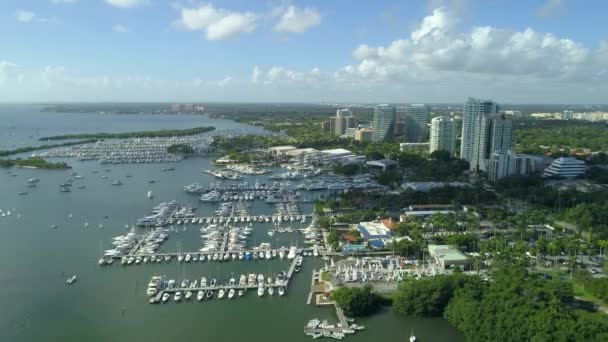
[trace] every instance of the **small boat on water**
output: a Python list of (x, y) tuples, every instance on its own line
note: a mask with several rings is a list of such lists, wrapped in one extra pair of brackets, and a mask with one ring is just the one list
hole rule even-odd
[(282, 285), (280, 288), (279, 286), (278, 292), (279, 296), (283, 296), (285, 293), (285, 289)]
[(186, 291), (185, 295), (185, 299), (188, 300), (192, 297), (192, 291), (188, 290), (189, 291)]
[(265, 291), (263, 286), (259, 286), (257, 291), (258, 295), (258, 296), (262, 297), (264, 295)]
[(206, 298), (208, 298), (208, 299), (213, 297), (214, 291), (212, 290), (210, 290), (206, 292)]
[(231, 299), (234, 297), (236, 291), (232, 288), (231, 288), (228, 293), (228, 298)]
[(413, 331), (412, 329), (409, 339), (410, 342), (414, 342), (416, 341), (416, 337), (413, 333)]
[(178, 302), (181, 301), (182, 297), (182, 295), (181, 291), (176, 291), (174, 297), (174, 301)]
[(244, 291), (243, 290), (239, 290), (238, 292), (238, 296), (241, 297), (244, 295)]
[(225, 290), (224, 289), (220, 289), (218, 293), (218, 299), (222, 299), (223, 298), (225, 294)]
[(73, 275), (66, 280), (66, 284), (70, 285), (74, 283), (77, 279), (77, 276), (75, 275)]
[(165, 303), (169, 300), (170, 296), (170, 294), (166, 292), (164, 293), (163, 294), (161, 299), (163, 303)]
[(197, 294), (197, 299), (198, 301), (202, 301), (204, 299), (205, 295), (205, 291), (203, 290), (199, 290)]
[(268, 293), (271, 297), (274, 293), (274, 288), (271, 286), (269, 286), (268, 289)]

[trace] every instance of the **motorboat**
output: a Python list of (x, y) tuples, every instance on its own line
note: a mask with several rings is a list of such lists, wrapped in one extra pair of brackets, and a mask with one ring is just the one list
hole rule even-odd
[(192, 295), (192, 291), (189, 290), (185, 292), (185, 296), (184, 296), (186, 300), (189, 300), (190, 299)]
[(238, 290), (238, 296), (241, 297), (244, 295), (244, 291), (242, 290)]
[(208, 298), (208, 299), (213, 297), (214, 291), (212, 290), (208, 290), (206, 293), (206, 298)]
[(264, 295), (265, 291), (264, 287), (263, 286), (259, 286), (257, 292), (258, 296), (262, 297)]
[(264, 282), (264, 276), (262, 274), (258, 274), (257, 279), (259, 285), (263, 286)]
[(268, 289), (268, 294), (272, 296), (274, 293), (274, 288), (271, 286), (269, 286)]
[(233, 288), (231, 288), (228, 293), (228, 298), (231, 299), (233, 298), (236, 292)]
[(161, 299), (163, 303), (165, 303), (169, 300), (170, 296), (170, 294), (166, 292), (164, 293), (163, 294)]
[(205, 291), (203, 290), (199, 290), (197, 294), (197, 299), (198, 301), (202, 301), (204, 299), (205, 295)]
[(210, 287), (215, 287), (217, 285), (217, 281), (215, 278), (211, 280), (210, 283)]
[(66, 284), (71, 285), (75, 282), (76, 282), (77, 278), (77, 276), (75, 275), (73, 275), (66, 280)]
[(174, 301), (179, 302), (177, 301), (181, 301), (182, 297), (182, 295), (181, 291), (176, 291), (174, 295)]
[(225, 290), (224, 289), (220, 289), (218, 293), (218, 299), (222, 299), (223, 298), (225, 294)]
[(282, 286), (278, 288), (278, 292), (279, 296), (283, 296), (285, 293), (285, 288)]

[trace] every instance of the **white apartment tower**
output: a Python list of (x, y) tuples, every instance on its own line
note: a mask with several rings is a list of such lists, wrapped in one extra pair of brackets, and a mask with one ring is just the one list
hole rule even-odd
[(456, 154), (457, 124), (454, 118), (447, 116), (442, 116), (440, 117), (436, 117), (431, 120), (429, 153), (439, 150), (444, 150), (449, 152), (452, 157)]

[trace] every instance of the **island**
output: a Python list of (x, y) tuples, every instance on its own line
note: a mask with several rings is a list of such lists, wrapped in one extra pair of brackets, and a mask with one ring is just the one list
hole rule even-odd
[(37, 146), (22, 147), (12, 150), (0, 150), (0, 157), (4, 157), (17, 154), (53, 148), (71, 146), (76, 145), (96, 142), (98, 139), (86, 139), (82, 140), (57, 144), (48, 144)]
[(137, 138), (146, 138), (167, 137), (184, 136), (197, 135), (215, 130), (216, 127), (210, 126), (208, 127), (201, 127), (179, 130), (169, 130), (147, 131), (116, 133), (95, 133), (73, 134), (60, 135), (40, 138), (40, 141), (58, 140), (77, 139), (114, 139)]
[(68, 169), (72, 167), (63, 162), (56, 162), (58, 163), (49, 162), (39, 157), (31, 157), (26, 159), (0, 159), (0, 167), (14, 167), (12, 166), (21, 167), (31, 168), (48, 169)]

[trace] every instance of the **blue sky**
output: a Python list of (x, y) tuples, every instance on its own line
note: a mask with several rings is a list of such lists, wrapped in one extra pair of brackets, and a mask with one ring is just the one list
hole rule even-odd
[(232, 0), (211, 2), (150, 0), (5, 0), (0, 3), (0, 102), (43, 101), (202, 101), (460, 102), (469, 96), (491, 98), (504, 102), (549, 103), (604, 103), (608, 85), (608, 31), (603, 22), (608, 5), (605, 1), (540, 0), (520, 1), (491, 0), (365, 1), (258, 1)]

